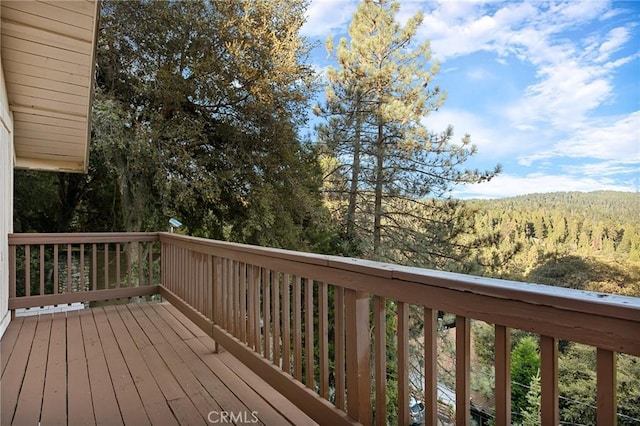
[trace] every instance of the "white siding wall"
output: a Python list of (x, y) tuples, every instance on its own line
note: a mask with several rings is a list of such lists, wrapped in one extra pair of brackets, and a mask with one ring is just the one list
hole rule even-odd
[(8, 234), (12, 232), (13, 220), (13, 175), (14, 161), (13, 136), (13, 124), (11, 114), (9, 110), (4, 75), (0, 58), (0, 337), (2, 336), (10, 320), (10, 314), (8, 310), (9, 279), (8, 244)]

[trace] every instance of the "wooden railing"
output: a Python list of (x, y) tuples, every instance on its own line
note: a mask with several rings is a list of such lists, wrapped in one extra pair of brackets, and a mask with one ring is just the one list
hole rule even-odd
[(158, 233), (115, 233), (37, 234), (9, 234), (10, 273), (9, 288), (9, 309), (28, 308), (45, 306), (118, 299), (149, 295), (158, 293), (159, 271), (160, 267)]
[[(640, 299), (498, 280), (329, 256), (324, 256), (214, 241), (171, 234), (160, 234), (163, 261), (161, 294), (177, 306), (217, 341), (320, 423), (357, 421), (366, 424), (386, 424), (387, 385), (386, 322), (390, 315), (396, 323), (398, 387), (397, 407), (398, 424), (409, 424), (409, 306), (418, 306), (423, 317), (424, 400), (426, 407), (426, 425), (437, 425), (438, 402), (437, 379), (437, 311), (455, 314), (455, 414), (457, 425), (470, 424), (470, 320), (481, 320), (495, 326), (495, 424), (511, 424), (510, 328), (540, 334), (541, 374), (541, 420), (544, 425), (558, 424), (558, 339), (578, 342), (597, 348), (597, 420), (599, 424), (616, 424), (616, 353), (640, 356)], [(329, 357), (329, 338), (335, 347)]]
[(427, 426), (438, 424), (438, 311), (455, 314), (455, 418), (458, 425), (470, 424), (470, 402), (471, 320), (481, 320), (495, 326), (495, 425), (511, 424), (511, 328), (525, 330), (540, 335), (542, 424), (559, 424), (558, 343), (560, 339), (597, 347), (597, 423), (616, 424), (616, 359), (618, 352), (640, 357), (640, 299), (468, 276), (338, 257), (317, 255), (209, 240), (166, 233), (152, 234), (10, 234), (10, 308), (106, 299), (160, 293), (217, 342), (320, 424), (386, 424), (388, 363), (387, 358), (388, 322), (395, 324), (396, 359), (398, 424), (409, 424), (410, 374), (410, 324), (418, 322), (424, 326), (421, 334), (423, 390)]

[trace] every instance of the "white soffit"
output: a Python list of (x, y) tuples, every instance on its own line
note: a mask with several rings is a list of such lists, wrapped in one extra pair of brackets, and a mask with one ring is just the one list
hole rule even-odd
[(0, 0), (0, 50), (10, 109), (13, 115), (16, 168), (24, 168), (73, 172), (87, 172), (88, 150), (90, 135), (90, 113), (93, 85), (96, 43), (100, 5), (98, 0), (70, 0), (40, 1)]

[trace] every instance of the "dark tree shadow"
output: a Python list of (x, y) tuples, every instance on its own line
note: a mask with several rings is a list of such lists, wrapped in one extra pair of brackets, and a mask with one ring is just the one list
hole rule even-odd
[(563, 256), (550, 255), (540, 261), (536, 267), (525, 278), (530, 282), (545, 284), (561, 287), (604, 292), (640, 297), (640, 267), (636, 265), (624, 264), (613, 261), (607, 262), (598, 259), (581, 257), (573, 255)]

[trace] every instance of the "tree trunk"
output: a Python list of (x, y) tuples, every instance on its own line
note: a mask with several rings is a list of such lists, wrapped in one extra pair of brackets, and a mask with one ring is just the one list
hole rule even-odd
[(360, 99), (356, 100), (355, 112), (356, 116), (355, 131), (353, 147), (353, 156), (352, 173), (349, 192), (349, 200), (346, 221), (347, 228), (346, 235), (349, 244), (353, 243), (355, 236), (355, 221), (357, 202), (357, 198), (360, 174), (361, 129), (362, 125), (361, 118), (360, 103)]
[(374, 217), (374, 245), (373, 250), (374, 256), (378, 261), (381, 245), (381, 231), (382, 227), (381, 220), (382, 216), (383, 178), (384, 154), (383, 124), (379, 122), (376, 144), (376, 155), (377, 159), (375, 177), (375, 194)]

